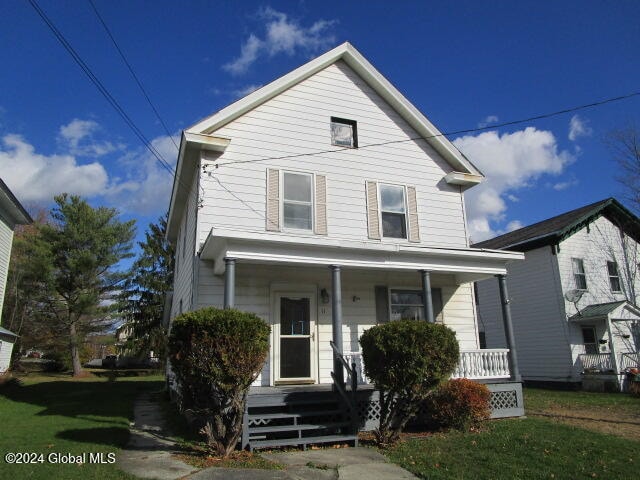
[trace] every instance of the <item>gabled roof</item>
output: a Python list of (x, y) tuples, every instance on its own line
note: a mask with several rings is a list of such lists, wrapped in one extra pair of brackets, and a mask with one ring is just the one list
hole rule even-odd
[(1, 178), (0, 180), (0, 214), (6, 221), (10, 221), (13, 225), (18, 224), (31, 224), (33, 221), (29, 214), (17, 199)]
[(198, 142), (206, 142), (207, 136), (219, 145), (217, 151), (223, 151), (226, 146), (221, 144), (226, 140), (228, 145), (229, 140), (214, 136), (216, 131), (237, 118), (334, 63), (342, 60), (351, 68), (376, 92), (421, 136), (451, 165), (454, 171), (445, 177), (446, 182), (467, 188), (481, 182), (484, 177), (481, 171), (476, 167), (412, 104), (368, 61), (348, 41), (340, 45), (229, 105), (216, 113), (201, 120), (184, 131), (174, 181), (169, 210), (167, 237), (171, 240), (175, 239), (183, 207), (183, 193), (185, 185), (189, 185), (193, 174), (193, 166), (184, 158), (190, 154), (187, 142), (191, 142), (190, 137), (194, 139), (192, 144), (195, 149)]
[(573, 315), (568, 319), (574, 321), (593, 320), (607, 317), (613, 314), (620, 316), (623, 309), (627, 309), (632, 317), (636, 317), (640, 316), (640, 310), (628, 301), (622, 300), (624, 301), (619, 301), (597, 304), (591, 304), (581, 309), (579, 313)]
[(473, 248), (501, 249), (525, 252), (546, 245), (556, 245), (561, 241), (603, 215), (624, 229), (625, 232), (636, 240), (640, 242), (640, 220), (619, 202), (613, 198), (608, 198), (589, 205), (575, 209), (551, 218), (488, 240), (474, 244)]
[(188, 128), (187, 132), (208, 134), (213, 132), (242, 115), (327, 67), (341, 60), (351, 67), (363, 80), (383, 98), (422, 136), (459, 172), (475, 175), (482, 175), (480, 171), (414, 106), (357, 50), (349, 42), (345, 42), (285, 75), (277, 79)]

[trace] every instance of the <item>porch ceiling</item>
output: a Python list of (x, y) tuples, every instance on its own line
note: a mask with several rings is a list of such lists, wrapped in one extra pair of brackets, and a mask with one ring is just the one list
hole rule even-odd
[(457, 283), (465, 283), (479, 280), (500, 274), (506, 274), (506, 267), (509, 262), (524, 259), (524, 254), (517, 252), (498, 251), (467, 248), (443, 248), (364, 241), (336, 240), (299, 235), (246, 232), (242, 233), (216, 229), (212, 229), (199, 254), (203, 260), (214, 260), (214, 273), (223, 274), (225, 269), (224, 258), (228, 257), (254, 264), (315, 265), (339, 265), (346, 268), (406, 271), (427, 270), (433, 272), (453, 274)]

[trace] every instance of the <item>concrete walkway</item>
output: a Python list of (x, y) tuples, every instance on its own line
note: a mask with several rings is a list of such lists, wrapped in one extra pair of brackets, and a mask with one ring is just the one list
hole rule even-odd
[(117, 456), (117, 464), (120, 469), (137, 477), (145, 479), (174, 480), (182, 479), (195, 480), (360, 480), (393, 480), (416, 479), (412, 474), (398, 466), (387, 462), (386, 458), (374, 450), (366, 448), (349, 448), (296, 451), (281, 453), (263, 453), (263, 458), (285, 465), (284, 470), (242, 469), (213, 467), (200, 470), (179, 460), (173, 455), (177, 450), (173, 441), (166, 436), (165, 425), (163, 414), (156, 400), (151, 395), (144, 395), (137, 400), (134, 407), (134, 421), (131, 426), (129, 444)]
[(284, 470), (264, 470), (209, 468), (187, 477), (191, 480), (242, 480), (246, 479), (265, 480), (346, 480), (393, 480), (418, 479), (412, 474), (398, 466), (387, 462), (385, 457), (372, 449), (364, 448), (341, 448), (290, 452), (282, 453), (269, 453), (261, 454), (264, 458), (287, 466)]
[(134, 408), (134, 422), (131, 426), (129, 444), (117, 456), (118, 467), (122, 470), (143, 479), (174, 480), (184, 477), (198, 469), (177, 459), (173, 455), (177, 450), (173, 441), (165, 436), (165, 424), (162, 412), (156, 400), (151, 395), (144, 395), (137, 399)]

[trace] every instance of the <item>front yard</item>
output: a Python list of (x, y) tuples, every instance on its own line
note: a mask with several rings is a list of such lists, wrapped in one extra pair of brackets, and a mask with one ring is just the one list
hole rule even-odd
[[(640, 428), (640, 399), (618, 394), (601, 394), (525, 389), (525, 405), (529, 418), (492, 421), (482, 433), (465, 434), (457, 433), (438, 434), (424, 438), (408, 439), (386, 453), (391, 460), (422, 478), (437, 479), (563, 479), (572, 480), (584, 478), (623, 479), (638, 478), (640, 470), (640, 436), (632, 434), (629, 428)], [(594, 418), (596, 414), (601, 420), (588, 421), (567, 418), (567, 415)]]
[[(115, 381), (94, 377), (77, 380), (65, 375), (25, 376), (22, 386), (8, 386), (0, 390), (0, 454), (0, 477), (20, 479), (129, 479), (134, 478), (117, 469), (115, 464), (107, 463), (101, 464), (49, 463), (49, 454), (53, 461), (63, 461), (66, 454), (76, 455), (93, 453), (116, 454), (125, 445), (129, 437), (129, 426), (134, 400), (140, 393), (162, 389), (163, 383), (161, 376), (119, 378)], [(5, 460), (5, 454), (10, 453), (37, 453), (36, 463), (24, 464), (8, 464)], [(45, 455), (41, 464), (40, 460), (39, 453)], [(103, 461), (110, 461), (105, 454)]]
[[(631, 429), (640, 427), (640, 399), (625, 395), (551, 391), (527, 389), (524, 395), (529, 418), (492, 421), (481, 433), (463, 434), (454, 432), (407, 439), (385, 453), (389, 459), (422, 478), (435, 479), (594, 479), (622, 479), (637, 478), (640, 467), (640, 437)], [(0, 389), (0, 450), (3, 456), (9, 452), (33, 452), (47, 454), (116, 453), (126, 444), (134, 399), (141, 393), (162, 390), (162, 377), (118, 378), (114, 381), (93, 377), (77, 380), (62, 375), (26, 377), (23, 386)], [(11, 465), (1, 459), (0, 478), (55, 479), (132, 479), (113, 464), (64, 464), (42, 463)]]

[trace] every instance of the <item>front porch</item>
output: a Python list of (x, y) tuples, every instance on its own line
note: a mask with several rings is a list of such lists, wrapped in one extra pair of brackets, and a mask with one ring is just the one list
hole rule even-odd
[[(469, 378), (487, 383), (493, 394), (494, 416), (523, 415), (522, 395), (512, 330), (505, 274), (507, 262), (521, 258), (522, 254), (471, 249), (426, 248), (410, 245), (348, 243), (308, 244), (300, 238), (232, 238), (213, 232), (201, 250), (201, 260), (213, 260), (210, 283), (222, 286), (224, 307), (254, 311), (272, 326), (271, 348), (267, 364), (250, 392), (244, 427), (243, 446), (251, 449), (339, 441), (357, 441), (356, 431), (374, 429), (379, 417), (378, 395), (364, 374), (359, 339), (363, 332), (374, 325), (402, 318), (445, 324), (455, 331), (461, 348), (460, 362), (452, 377)], [(495, 275), (499, 284), (508, 349), (480, 350), (471, 282)]]

